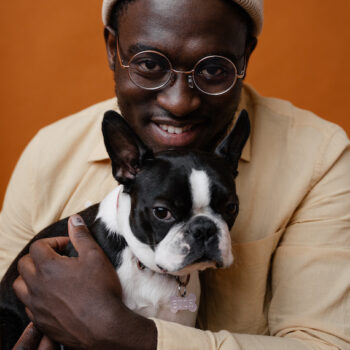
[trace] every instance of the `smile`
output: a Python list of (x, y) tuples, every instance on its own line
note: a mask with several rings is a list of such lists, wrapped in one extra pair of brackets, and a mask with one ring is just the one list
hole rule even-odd
[(169, 125), (163, 124), (159, 124), (158, 126), (163, 130), (170, 134), (178, 134), (178, 135), (183, 133), (191, 129), (192, 127), (192, 125), (188, 125), (183, 127), (177, 127)]
[(152, 135), (152, 139), (156, 141), (161, 147), (166, 149), (174, 147), (185, 147), (193, 143), (200, 137), (202, 128), (201, 129), (200, 124), (193, 124), (193, 123), (185, 125), (171, 125), (164, 121), (153, 121), (150, 125), (150, 130)]

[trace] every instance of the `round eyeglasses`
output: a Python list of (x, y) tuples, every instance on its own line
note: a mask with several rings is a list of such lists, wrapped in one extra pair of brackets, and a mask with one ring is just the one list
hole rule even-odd
[(117, 37), (117, 53), (119, 62), (122, 67), (128, 69), (128, 73), (131, 80), (138, 87), (148, 90), (157, 90), (165, 87), (169, 82), (174, 80), (176, 74), (186, 74), (188, 78), (188, 83), (191, 89), (195, 86), (200, 91), (205, 94), (212, 95), (220, 95), (225, 93), (233, 87), (238, 79), (244, 78), (245, 74), (245, 67), (239, 75), (237, 69), (233, 62), (229, 59), (225, 57), (216, 55), (207, 56), (201, 59), (197, 62), (192, 70), (188, 71), (182, 71), (173, 69), (171, 62), (165, 55), (159, 52), (151, 50), (142, 51), (134, 55), (129, 61), (127, 65), (123, 64), (120, 54), (119, 47), (119, 41)]

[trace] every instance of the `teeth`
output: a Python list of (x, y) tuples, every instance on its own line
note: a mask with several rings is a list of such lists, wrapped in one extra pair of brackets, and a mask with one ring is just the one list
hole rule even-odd
[(169, 125), (163, 124), (159, 124), (159, 127), (163, 130), (171, 134), (181, 134), (186, 131), (190, 129), (191, 127), (190, 125), (186, 126), (179, 128), (181, 127), (176, 127)]

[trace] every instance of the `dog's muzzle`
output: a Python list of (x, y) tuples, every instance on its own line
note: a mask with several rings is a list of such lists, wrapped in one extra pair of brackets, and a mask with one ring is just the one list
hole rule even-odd
[(159, 245), (156, 251), (156, 263), (159, 269), (168, 273), (192, 270), (203, 270), (209, 267), (216, 268), (225, 267), (229, 266), (232, 262), (231, 242), (227, 225), (214, 217), (203, 215), (196, 215), (187, 222), (173, 228)]

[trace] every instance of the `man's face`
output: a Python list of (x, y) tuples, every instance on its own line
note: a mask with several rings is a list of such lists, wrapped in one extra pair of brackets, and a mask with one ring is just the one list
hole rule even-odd
[[(228, 57), (236, 66), (239, 73), (243, 68), (246, 45), (246, 24), (233, 6), (226, 1), (218, 0), (136, 0), (129, 5), (124, 13), (120, 16), (118, 30), (120, 55), (125, 65), (133, 55), (147, 48), (161, 52), (168, 57), (175, 70), (191, 71), (197, 61), (206, 56), (219, 55)], [(155, 91), (145, 90), (135, 85), (129, 78), (127, 69), (121, 67), (116, 56), (116, 42), (111, 34), (107, 41), (107, 47), (111, 66), (114, 66), (117, 97), (122, 114), (145, 144), (156, 152), (171, 148), (188, 148), (207, 149), (212, 146), (223, 133), (231, 121), (238, 105), (242, 83), (241, 80), (237, 80), (236, 85), (223, 95), (215, 96), (207, 95), (188, 85), (188, 80), (186, 74), (178, 74), (164, 88)]]

